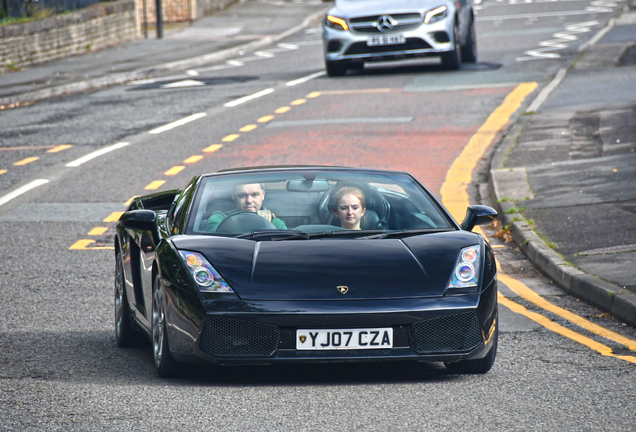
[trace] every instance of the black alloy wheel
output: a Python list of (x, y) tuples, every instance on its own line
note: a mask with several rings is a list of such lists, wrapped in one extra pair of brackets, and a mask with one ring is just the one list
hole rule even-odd
[(158, 374), (161, 378), (170, 378), (176, 376), (176, 362), (170, 353), (167, 333), (166, 329), (165, 314), (163, 306), (163, 294), (158, 274), (154, 280), (153, 288), (152, 307), (152, 335), (153, 357)]
[(475, 63), (477, 60), (477, 51), (476, 34), (474, 18), (471, 18), (471, 22), (468, 34), (466, 39), (466, 43), (461, 47), (461, 58), (463, 62), (470, 63)]
[(137, 345), (138, 337), (133, 328), (133, 324), (130, 315), (130, 308), (127, 297), (125, 286), (121, 253), (117, 250), (115, 258), (116, 264), (114, 298), (115, 326), (115, 334), (118, 347), (132, 347)]
[(441, 58), (442, 64), (442, 68), (446, 70), (458, 70), (461, 62), (461, 48), (459, 42), (459, 33), (458, 28), (456, 23), (454, 27), (453, 37), (454, 49), (448, 52), (442, 53)]
[(491, 349), (485, 357), (481, 359), (467, 360), (445, 364), (447, 371), (452, 374), (485, 374), (491, 369), (494, 363), (496, 356), (498, 341), (498, 321), (493, 336), (493, 343)]

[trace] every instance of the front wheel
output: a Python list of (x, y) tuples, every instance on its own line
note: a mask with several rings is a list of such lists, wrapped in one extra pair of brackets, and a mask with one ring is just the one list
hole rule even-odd
[(170, 352), (166, 328), (165, 315), (163, 304), (163, 296), (158, 274), (154, 280), (153, 289), (152, 316), (152, 329), (153, 357), (157, 371), (160, 377), (165, 378), (170, 378), (176, 376), (176, 362)]
[(119, 347), (132, 347), (137, 345), (138, 337), (133, 328), (133, 324), (130, 314), (130, 306), (127, 297), (123, 271), (123, 264), (121, 254), (118, 250), (115, 255), (116, 263), (114, 298), (115, 330), (116, 342)]
[(459, 44), (459, 34), (457, 25), (455, 25), (453, 39), (454, 47), (452, 51), (446, 52), (441, 55), (442, 68), (446, 70), (455, 70), (459, 69), (460, 64), (461, 60), (460, 54), (461, 48)]
[(476, 32), (475, 28), (474, 17), (471, 21), (471, 23), (466, 42), (461, 48), (461, 57), (463, 62), (470, 63), (475, 63), (477, 60), (477, 55)]
[(348, 67), (348, 63), (344, 61), (325, 61), (327, 75), (331, 77), (342, 76), (346, 75), (347, 67)]
[(446, 363), (445, 365), (448, 372), (454, 374), (485, 374), (491, 369), (494, 363), (496, 355), (498, 342), (498, 321), (493, 336), (493, 343), (491, 349), (485, 357), (481, 359), (467, 360), (451, 363)]

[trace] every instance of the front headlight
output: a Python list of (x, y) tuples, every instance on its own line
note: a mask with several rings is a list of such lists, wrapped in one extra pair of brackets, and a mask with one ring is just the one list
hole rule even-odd
[(326, 26), (337, 30), (341, 30), (345, 31), (349, 28), (347, 23), (345, 19), (344, 19), (329, 15), (328, 14), (325, 20), (325, 24)]
[(447, 289), (460, 288), (465, 288), (478, 287), (481, 261), (480, 258), (480, 245), (475, 245), (469, 247), (463, 248), (460, 252), (456, 265), (454, 269), (447, 287)]
[(441, 6), (429, 11), (425, 14), (424, 23), (427, 24), (436, 22), (441, 20), (445, 18), (448, 14), (448, 10), (446, 6)]
[(232, 289), (222, 277), (206, 259), (200, 253), (185, 251), (178, 251), (184, 260), (188, 269), (200, 291), (204, 293), (216, 293), (223, 292), (230, 293), (234, 292)]

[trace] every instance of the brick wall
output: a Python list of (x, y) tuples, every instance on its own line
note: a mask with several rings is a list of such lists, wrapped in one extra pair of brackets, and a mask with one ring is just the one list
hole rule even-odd
[(136, 39), (138, 35), (135, 14), (135, 0), (120, 0), (116, 2), (99, 4), (71, 13), (22, 24), (0, 26), (0, 72), (5, 72), (11, 68), (18, 68), (85, 53)]

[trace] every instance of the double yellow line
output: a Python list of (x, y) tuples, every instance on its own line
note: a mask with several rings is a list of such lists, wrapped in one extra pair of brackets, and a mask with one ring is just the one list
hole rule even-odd
[[(467, 188), (472, 180), (472, 173), (487, 149), (524, 101), (537, 87), (537, 83), (520, 83), (506, 98), (503, 102), (488, 118), (471, 139), (449, 170), (441, 189), (442, 201), (456, 220), (462, 220), (467, 208), (470, 204)], [(554, 314), (596, 335), (622, 345), (632, 351), (636, 351), (636, 341), (632, 340), (587, 320), (580, 316), (553, 304), (536, 293), (524, 284), (503, 272), (498, 261), (498, 279), (519, 296), (546, 311)], [(499, 292), (498, 301), (512, 311), (526, 317), (548, 329), (579, 343), (605, 356), (615, 357), (636, 364), (636, 356), (614, 354), (612, 348), (563, 326), (538, 313), (530, 311), (523, 306), (508, 299)], [(484, 234), (480, 229), (474, 231)]]

